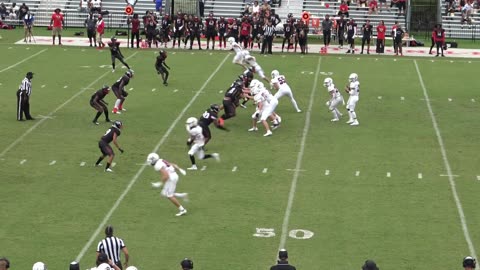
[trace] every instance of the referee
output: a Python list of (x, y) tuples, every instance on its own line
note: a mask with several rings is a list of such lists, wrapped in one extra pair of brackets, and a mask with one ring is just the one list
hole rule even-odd
[(33, 77), (33, 73), (32, 72), (28, 72), (25, 77), (22, 81), (16, 94), (17, 96), (17, 120), (20, 121), (26, 121), (23, 119), (23, 115), (25, 115), (26, 120), (34, 120), (34, 119), (30, 114), (30, 104), (29, 102), (32, 91), (31, 86), (31, 81)]
[(263, 27), (264, 37), (261, 52), (261, 54), (266, 54), (268, 48), (268, 54), (272, 54), (272, 46), (273, 40), (275, 33), (275, 28), (272, 24), (272, 22), (273, 21), (269, 20), (267, 25), (266, 25)]
[(105, 230), (106, 238), (100, 241), (98, 244), (96, 252), (97, 254), (97, 261), (100, 254), (104, 253), (109, 257), (107, 258), (113, 261), (119, 268), (123, 270), (123, 268), (120, 259), (120, 250), (122, 250), (125, 256), (125, 262), (123, 266), (126, 268), (128, 267), (129, 256), (127, 247), (125, 245), (123, 240), (119, 238), (113, 236), (113, 228), (110, 224)]
[(324, 20), (322, 21), (323, 37), (325, 47), (327, 47), (330, 45), (331, 37), (331, 32), (333, 24), (332, 19), (331, 21), (329, 15), (326, 15)]

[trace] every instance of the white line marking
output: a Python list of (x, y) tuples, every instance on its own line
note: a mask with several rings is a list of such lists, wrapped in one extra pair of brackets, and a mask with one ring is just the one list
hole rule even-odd
[(262, 173), (267, 173), (268, 172), (268, 168), (263, 168)]
[(477, 180), (479, 180), (480, 182), (480, 174), (478, 177), (477, 175)]
[[(297, 170), (301, 168), (306, 142), (311, 120), (311, 114), (318, 81), (321, 63), (321, 57), (319, 57), (316, 71), (313, 85), (310, 96), (308, 108), (305, 115), (305, 122), (303, 130), (300, 144), (300, 148), (297, 157), (296, 165), (295, 167)], [(295, 171), (292, 180), (286, 208), (282, 225), (282, 231), (279, 246), (275, 254), (275, 258), (277, 258), (279, 250), (285, 247), (286, 242), (288, 234), (288, 230), (289, 220), (292, 208), (296, 190), (298, 179), (300, 174), (299, 171)]]
[(179, 91), (177, 90), (179, 89), (174, 89), (173, 91), (174, 93)]
[(404, 99), (405, 101), (405, 97), (402, 96), (400, 99), (403, 101)]
[(30, 47), (27, 47), (26, 50), (30, 50)]
[(475, 102), (475, 99), (471, 99), (472, 102)]
[(451, 102), (452, 100), (452, 98), (448, 98), (448, 101)]
[(207, 167), (204, 165), (203, 167), (202, 165), (201, 171), (205, 171)]
[(68, 85), (66, 85), (63, 87), (64, 89), (68, 88)]
[(20, 161), (20, 163), (22, 166), (25, 162), (26, 164), (26, 161), (28, 160), (24, 159)]
[(112, 162), (111, 166), (112, 168), (116, 166), (116, 162)]
[(376, 97), (380, 100), (382, 99), (382, 96), (380, 96)]
[[(43, 118), (38, 121), (31, 127), (21, 135), (12, 143), (8, 146), (0, 153), (0, 157), (2, 157), (10, 150), (20, 142), (29, 134), (34, 130), (48, 118)], [(77, 92), (73, 96), (63, 103), (56, 108), (47, 115), (47, 117), (50, 117), (58, 111), (64, 107), (77, 97), (85, 92), (85, 90), (81, 90)], [(111, 71), (107, 71), (96, 79), (86, 87), (84, 88), (90, 88), (95, 84), (106, 76), (111, 73)], [(125, 59), (127, 60), (137, 54), (139, 52), (134, 53)]]
[(360, 171), (356, 171), (355, 174), (355, 176), (359, 176), (360, 175)]
[(135, 88), (129, 88), (129, 91), (131, 91)]
[(422, 173), (418, 173), (418, 179), (422, 179), (423, 178)]
[(7, 67), (1, 70), (0, 69), (0, 73), (4, 72), (5, 71), (15, 67), (26, 61), (27, 61), (32, 58), (46, 51), (48, 49), (43, 49), (43, 50), (32, 55), (26, 58), (21, 61), (20, 61), (13, 65)]
[[(118, 207), (137, 180), (142, 173), (145, 169), (147, 165), (143, 165), (137, 172), (130, 181), (125, 189), (115, 202), (111, 208), (105, 216), (97, 228), (88, 241), (82, 249), (76, 258), (77, 263), (81, 260), (93, 242), (97, 237), (99, 233), (103, 230), (105, 225), (112, 215), (113, 213)], [(169, 136), (173, 130), (173, 129), (177, 127), (179, 121), (182, 120), (186, 112), (196, 100), (199, 96), (201, 91), (203, 91), (207, 85), (218, 72), (231, 54), (229, 52), (225, 57), (219, 65), (207, 79), (196, 94), (193, 96), (187, 105), (185, 105), (183, 109), (178, 116), (173, 122), (160, 140), (151, 152), (157, 152)]]
[(325, 175), (329, 175), (330, 173), (330, 171), (329, 170), (325, 170)]
[(152, 92), (156, 91), (156, 88), (154, 88), (153, 87)]
[(47, 85), (41, 85), (41, 88), (43, 88)]
[(14, 47), (8, 47), (8, 49), (12, 49)]
[(236, 172), (237, 170), (237, 166), (235, 166), (232, 168), (232, 172)]
[(469, 254), (475, 258), (479, 258), (476, 254), (475, 248), (471, 239), (467, 224), (466, 218), (463, 209), (459, 196), (456, 189), (456, 184), (454, 180), (452, 170), (448, 159), (447, 154), (438, 124), (430, 102), (428, 100), (429, 97), (421, 74), (416, 59), (414, 62), (418, 76), (420, 84), (421, 85), (428, 109), (440, 148), (445, 167), (448, 177), (453, 197), (456, 205), (465, 239), (468, 245), (469, 249)]
[(56, 160), (52, 160), (49, 164), (50, 165), (54, 165), (56, 162)]
[(82, 162), (81, 161), (80, 166), (84, 167), (82, 166), (85, 166), (86, 162)]
[(389, 172), (388, 171), (386, 175), (388, 178), (391, 177), (391, 173)]
[(51, 119), (55, 118), (51, 116), (38, 115), (38, 118)]
[(302, 172), (307, 170), (299, 169), (285, 169), (288, 171), (299, 171)]
[(448, 176), (449, 177), (457, 177), (460, 175), (451, 175), (441, 174), (438, 176), (444, 177)]

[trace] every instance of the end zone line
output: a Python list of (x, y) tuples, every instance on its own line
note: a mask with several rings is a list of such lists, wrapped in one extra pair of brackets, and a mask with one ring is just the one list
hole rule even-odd
[[(104, 228), (107, 222), (123, 200), (144, 170), (148, 166), (144, 163), (130, 181), (125, 189), (115, 202), (111, 208), (105, 216), (97, 228), (88, 241), (82, 249), (74, 261), (80, 262), (86, 252), (98, 235)], [(164, 143), (178, 123), (184, 116), (186, 112), (196, 100), (200, 94), (211, 80), (218, 72), (231, 54), (229, 52), (222, 61), (208, 78), (197, 92), (191, 99), (187, 105), (183, 109), (154, 148), (151, 152), (157, 152), (160, 147)]]
[[(111, 71), (107, 71), (96, 79), (86, 87), (83, 88), (70, 98), (66, 101), (60, 105), (43, 118), (39, 120), (31, 127), (21, 135), (12, 143), (8, 146), (1, 152), (0, 153), (0, 157), (2, 157), (10, 150), (20, 142), (29, 134), (34, 130), (46, 120), (52, 117), (52, 115), (61, 109), (68, 104), (77, 97), (82, 94), (86, 91), (86, 89), (91, 87), (96, 83), (109, 74), (111, 74)], [(124, 59), (126, 59), (126, 60), (132, 57), (138, 53), (139, 52), (136, 52), (131, 55)]]
[(426, 103), (429, 113), (436, 135), (441, 152), (445, 168), (446, 169), (453, 197), (457, 208), (465, 239), (468, 245), (469, 251), (474, 258), (479, 258), (476, 254), (475, 248), (472, 241), (470, 236), (464, 211), (456, 188), (456, 184), (454, 180), (454, 176), (449, 162), (441, 133), (429, 99), (428, 93), (426, 88), (416, 60), (413, 60), (417, 72), (420, 84), (422, 88)]
[(44, 49), (26, 58), (21, 61), (20, 61), (13, 65), (7, 67), (1, 70), (0, 69), (0, 73), (1, 73), (5, 71), (15, 67), (26, 61), (27, 61), (32, 58), (44, 52), (49, 49)]
[(310, 96), (310, 99), (307, 111), (306, 112), (305, 122), (304, 126), (298, 154), (294, 174), (292, 180), (286, 208), (282, 226), (281, 238), (278, 250), (275, 252), (275, 258), (277, 258), (279, 249), (285, 248), (285, 244), (287, 239), (288, 231), (289, 220), (292, 208), (299, 176), (303, 158), (306, 143), (307, 135), (309, 130), (311, 119), (311, 114), (314, 102), (315, 93), (316, 93), (317, 86), (321, 63), (322, 58), (319, 57), (313, 85)]

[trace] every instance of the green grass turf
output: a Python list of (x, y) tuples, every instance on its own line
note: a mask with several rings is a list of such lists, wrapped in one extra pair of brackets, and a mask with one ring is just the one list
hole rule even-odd
[[(190, 116), (199, 116), (213, 102), (221, 103), (223, 92), (241, 72), (227, 52), (169, 51), (167, 62), (172, 68), (168, 88), (162, 85), (153, 68), (155, 51), (122, 50), (135, 71), (125, 105), (127, 112), (111, 119), (121, 119), (126, 125), (118, 141), (126, 153), (116, 155), (114, 173), (108, 174), (92, 166), (99, 154), (96, 142), (109, 126), (100, 118), (100, 127), (90, 123), (95, 113), (88, 103), (90, 95), (104, 84), (113, 84), (122, 72), (111, 73), (109, 66), (109, 51), (69, 47), (28, 46), (3, 46), (0, 79), (1, 136), (0, 151), (6, 152), (0, 158), (2, 223), (0, 227), (1, 255), (9, 257), (16, 269), (28, 269), (36, 261), (45, 261), (51, 269), (62, 269), (75, 259), (119, 197), (132, 182), (131, 188), (107, 222), (116, 228), (116, 234), (125, 240), (131, 255), (131, 263), (141, 269), (175, 269), (184, 257), (193, 258), (196, 269), (266, 269), (273, 263), (282, 238), (282, 227), (292, 182), (297, 181), (286, 233), (296, 229), (312, 231), (314, 235), (308, 239), (285, 238), (292, 262), (299, 269), (358, 269), (366, 258), (376, 259), (381, 269), (458, 269), (462, 257), (469, 254), (448, 177), (440, 176), (447, 173), (414, 62), (418, 64), (441, 134), (458, 193), (474, 245), (478, 243), (480, 219), (475, 194), (479, 193), (477, 141), (478, 92), (472, 84), (480, 64), (478, 60), (402, 58), (380, 57), (320, 56), (312, 54), (304, 57), (291, 54), (257, 57), (267, 75), (274, 68), (285, 74), (303, 113), (296, 113), (286, 98), (281, 99), (277, 112), (283, 117), (283, 125), (269, 138), (262, 138), (263, 128), (257, 133), (248, 133), (253, 106), (237, 110), (238, 116), (225, 122), (230, 132), (212, 129), (213, 139), (206, 149), (222, 154), (222, 162), (198, 161), (200, 167), (207, 166), (205, 171), (191, 172), (181, 177), (177, 190), (191, 193), (187, 216), (175, 218), (176, 209), (149, 184), (160, 179), (151, 167), (140, 171), (147, 154), (162, 141), (159, 151), (161, 156), (184, 167), (188, 166), (184, 121)], [(341, 90), (352, 71), (360, 75), (361, 95), (357, 110), (360, 126), (354, 128), (345, 124), (346, 116), (339, 123), (332, 123), (325, 102), (328, 98), (322, 83), (328, 72)], [(35, 72), (31, 105), (35, 121), (19, 122), (15, 120), (15, 90), (28, 70)], [(83, 270), (93, 266), (96, 243), (103, 237), (102, 233), (95, 238), (80, 262)], [(257, 228), (273, 229), (276, 236), (264, 238), (254, 236)], [(168, 130), (205, 83), (204, 88), (172, 130)], [(12, 68), (7, 68), (42, 50), (40, 54)], [(3, 34), (3, 43), (11, 43), (15, 38)], [(114, 102), (113, 93), (106, 97), (111, 109)], [(301, 157), (300, 170), (296, 176), (297, 157)], [(53, 118), (42, 120), (39, 115), (49, 115)], [(220, 70), (207, 81), (220, 64)]]

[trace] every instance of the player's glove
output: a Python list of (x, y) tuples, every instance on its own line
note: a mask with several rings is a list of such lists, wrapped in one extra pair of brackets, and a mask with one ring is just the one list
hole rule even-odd
[(188, 145), (186, 146), (191, 146), (193, 142), (191, 139), (188, 139), (186, 144)]
[(124, 151), (122, 148), (119, 148), (119, 150), (123, 155)]

